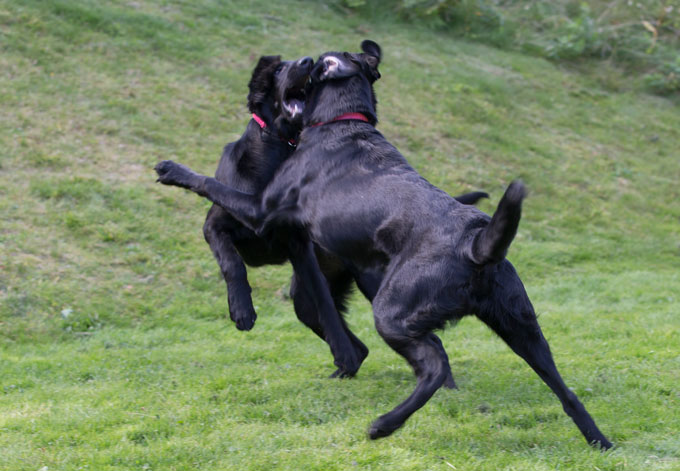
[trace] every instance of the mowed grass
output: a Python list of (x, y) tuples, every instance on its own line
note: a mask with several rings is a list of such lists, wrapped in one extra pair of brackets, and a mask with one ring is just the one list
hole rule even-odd
[[(675, 101), (636, 93), (601, 88), (607, 65), (580, 66), (578, 72), (529, 56), (497, 50), (388, 20), (374, 22), (316, 2), (217, 1), (171, 2), (0, 0), (0, 469), (7, 470), (378, 470), (680, 470), (680, 184), (680, 114)], [(482, 188), (493, 195), (481, 208), (491, 213), (508, 182), (521, 176), (531, 191), (509, 257), (523, 278), (563, 376), (616, 447), (605, 454), (589, 447), (550, 391), (526, 365), (474, 318), (441, 333), (460, 390), (441, 390), (393, 436), (376, 442), (366, 438), (368, 423), (406, 398), (416, 383), (409, 368), (374, 332), (369, 304), (358, 295), (352, 299), (348, 322), (372, 350), (356, 379), (342, 381), (326, 379), (333, 369), (329, 348), (296, 320), (287, 292), (290, 266), (249, 269), (258, 318), (253, 332), (238, 332), (226, 315), (226, 290), (200, 230), (208, 204), (190, 193), (154, 184), (153, 164), (169, 157), (205, 173), (213, 172), (223, 145), (239, 136), (249, 118), (245, 105), (249, 75), (260, 54), (281, 54), (287, 59), (331, 50), (355, 50), (365, 37), (383, 46), (382, 79), (376, 84), (381, 130), (430, 181), (453, 194)]]

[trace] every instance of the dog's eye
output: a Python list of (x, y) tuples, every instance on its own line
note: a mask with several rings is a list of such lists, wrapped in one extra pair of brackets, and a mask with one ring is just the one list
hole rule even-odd
[(282, 64), (281, 66), (280, 64), (275, 71), (274, 73), (276, 77), (277, 76), (278, 76), (282, 70), (283, 68)]

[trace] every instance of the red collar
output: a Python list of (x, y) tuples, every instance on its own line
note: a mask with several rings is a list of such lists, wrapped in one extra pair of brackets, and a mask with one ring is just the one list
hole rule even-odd
[[(255, 113), (253, 113), (252, 116), (253, 120), (255, 120), (258, 125), (264, 130), (267, 126), (266, 122), (260, 117)], [(287, 142), (290, 146), (294, 147), (296, 146), (296, 142), (294, 138), (287, 140), (283, 138), (280, 138), (281, 141)]]
[(369, 122), (369, 119), (365, 115), (361, 113), (354, 112), (352, 113), (346, 113), (338, 116), (329, 121), (325, 122), (321, 122), (314, 124), (308, 127), (315, 127), (327, 124), (333, 122), (344, 120), (358, 120), (366, 122)]
[(255, 113), (254, 114), (253, 112), (252, 117), (256, 122), (262, 129), (266, 128), (267, 126), (264, 120)]

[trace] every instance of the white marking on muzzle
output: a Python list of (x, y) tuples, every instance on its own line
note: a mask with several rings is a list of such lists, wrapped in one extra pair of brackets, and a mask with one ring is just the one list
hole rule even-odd
[(326, 69), (326, 70), (323, 75), (326, 75), (337, 70), (339, 66), (339, 60), (336, 58), (332, 56), (327, 56), (329, 57), (324, 58), (324, 62)]

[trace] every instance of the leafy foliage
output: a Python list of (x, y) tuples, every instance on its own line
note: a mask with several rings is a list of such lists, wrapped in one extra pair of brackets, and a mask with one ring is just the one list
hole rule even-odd
[[(680, 5), (670, 0), (615, 0), (611, 1), (545, 0), (524, 1), (509, 0), (380, 0), (370, 3), (370, 10), (376, 12), (380, 7), (390, 9), (408, 21), (421, 22), (435, 28), (449, 30), (460, 36), (507, 48), (521, 49), (558, 61), (573, 61), (579, 59), (609, 60), (625, 69), (645, 77), (645, 82), (652, 91), (662, 94), (680, 93), (677, 75), (677, 64), (680, 59)], [(356, 0), (343, 2), (347, 8), (368, 11), (369, 2)]]

